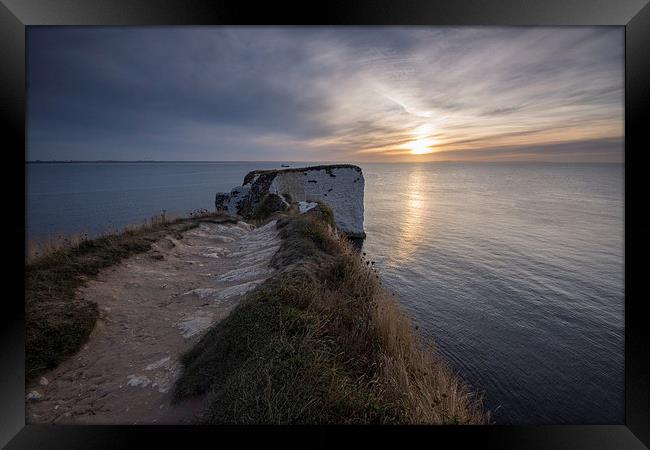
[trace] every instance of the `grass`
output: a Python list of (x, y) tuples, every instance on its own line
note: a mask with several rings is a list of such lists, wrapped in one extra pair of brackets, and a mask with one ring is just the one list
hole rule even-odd
[(97, 304), (78, 296), (76, 291), (102, 269), (118, 263), (132, 255), (148, 251), (153, 243), (171, 233), (182, 239), (183, 232), (197, 226), (203, 220), (233, 221), (228, 217), (199, 211), (186, 218), (170, 220), (163, 214), (142, 225), (127, 227), (124, 231), (104, 235), (94, 239), (81, 238), (62, 240), (56, 243), (38, 247), (32, 246), (25, 267), (26, 366), (26, 379), (30, 381), (45, 371), (54, 367), (61, 361), (76, 352), (85, 342), (93, 329), (98, 316)]
[(262, 198), (250, 216), (249, 219), (255, 222), (259, 222), (264, 220), (270, 216), (275, 212), (282, 211), (286, 209), (286, 207), (282, 200), (278, 195), (270, 193), (266, 193)]
[(209, 407), (204, 419), (207, 423), (276, 424), (406, 423), (411, 424), (483, 424), (489, 422), (489, 414), (482, 408), (482, 399), (470, 390), (435, 354), (434, 349), (426, 346), (418, 339), (413, 326), (384, 287), (369, 261), (364, 260), (348, 241), (332, 232), (327, 209), (299, 215), (290, 212), (277, 221), (283, 243), (271, 262), (278, 270), (277, 274), (245, 297), (242, 302), (226, 319), (212, 327), (191, 350), (182, 356), (184, 371), (174, 387), (173, 396), (176, 401), (207, 394)]

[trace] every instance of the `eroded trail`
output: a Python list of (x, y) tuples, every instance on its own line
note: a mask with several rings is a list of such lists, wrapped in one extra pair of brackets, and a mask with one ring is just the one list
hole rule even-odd
[(273, 274), (269, 261), (280, 245), (274, 221), (256, 230), (246, 223), (224, 224), (204, 222), (197, 228), (186, 232), (181, 239), (170, 235), (156, 243), (151, 251), (130, 258), (123, 263), (103, 271), (96, 280), (90, 281), (78, 294), (99, 304), (100, 317), (86, 345), (76, 354), (42, 377), (28, 391), (37, 391), (41, 398), (27, 401), (27, 423), (81, 423), (114, 424), (189, 423), (199, 414), (203, 405), (203, 399), (177, 405), (170, 405), (170, 390), (181, 369), (178, 360), (179, 355), (191, 347), (210, 326), (225, 317), (236, 306), (242, 295)]

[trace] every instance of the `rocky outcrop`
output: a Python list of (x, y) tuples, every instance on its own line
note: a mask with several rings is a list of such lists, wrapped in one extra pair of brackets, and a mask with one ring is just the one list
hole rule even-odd
[(218, 210), (226, 210), (232, 214), (238, 214), (246, 218), (254, 218), (275, 211), (287, 210), (292, 203), (298, 203), (302, 212), (308, 203), (323, 202), (331, 208), (339, 231), (353, 238), (365, 238), (363, 226), (364, 214), (364, 188), (365, 182), (361, 168), (355, 165), (341, 164), (277, 170), (264, 170), (252, 171), (245, 176), (243, 185), (233, 188), (230, 193), (216, 193), (215, 206)]

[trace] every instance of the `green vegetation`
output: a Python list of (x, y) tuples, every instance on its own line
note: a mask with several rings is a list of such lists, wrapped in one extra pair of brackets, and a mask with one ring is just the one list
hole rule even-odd
[(168, 220), (164, 213), (142, 226), (128, 228), (122, 232), (102, 236), (95, 239), (74, 239), (63, 245), (54, 245), (34, 253), (26, 263), (25, 294), (26, 338), (26, 377), (28, 381), (34, 378), (44, 371), (53, 368), (63, 359), (76, 352), (87, 339), (94, 326), (98, 316), (97, 304), (76, 295), (77, 289), (102, 269), (113, 265), (134, 254), (148, 251), (153, 243), (171, 233), (180, 239), (184, 231), (195, 227), (203, 220), (234, 221), (231, 217), (214, 215), (202, 211), (184, 219)]
[(266, 193), (262, 198), (250, 216), (249, 219), (256, 223), (265, 219), (272, 215), (274, 212), (283, 211), (288, 208), (286, 205), (278, 195), (270, 193)]
[(482, 401), (437, 358), (433, 350), (423, 345), (414, 334), (414, 328), (385, 289), (370, 264), (355, 251), (347, 240), (334, 234), (331, 211), (321, 205), (318, 209), (298, 216), (293, 209), (278, 220), (282, 245), (271, 261), (278, 270), (277, 274), (245, 297), (240, 305), (226, 319), (212, 327), (196, 346), (182, 357), (184, 372), (172, 391), (175, 401), (207, 394), (209, 407), (204, 420), (209, 423), (255, 424), (260, 423), (290, 424), (309, 423), (386, 423), (481, 424), (489, 422), (489, 414), (483, 411)]
[(316, 199), (312, 200), (313, 199), (308, 199), (308, 201), (314, 202), (318, 204), (318, 208), (311, 214), (318, 214), (321, 220), (331, 227), (332, 229), (336, 229), (336, 223), (334, 218), (334, 214), (331, 208), (325, 203), (321, 201)]

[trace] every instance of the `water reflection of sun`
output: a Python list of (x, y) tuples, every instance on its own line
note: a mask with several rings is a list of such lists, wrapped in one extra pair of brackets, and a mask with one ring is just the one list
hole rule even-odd
[(407, 189), (404, 204), (404, 209), (400, 212), (401, 220), (398, 227), (395, 249), (389, 264), (394, 265), (400, 265), (409, 261), (413, 256), (426, 231), (425, 222), (425, 209), (427, 205), (427, 200), (425, 190), (426, 173), (422, 170), (416, 169), (409, 174), (406, 184)]

